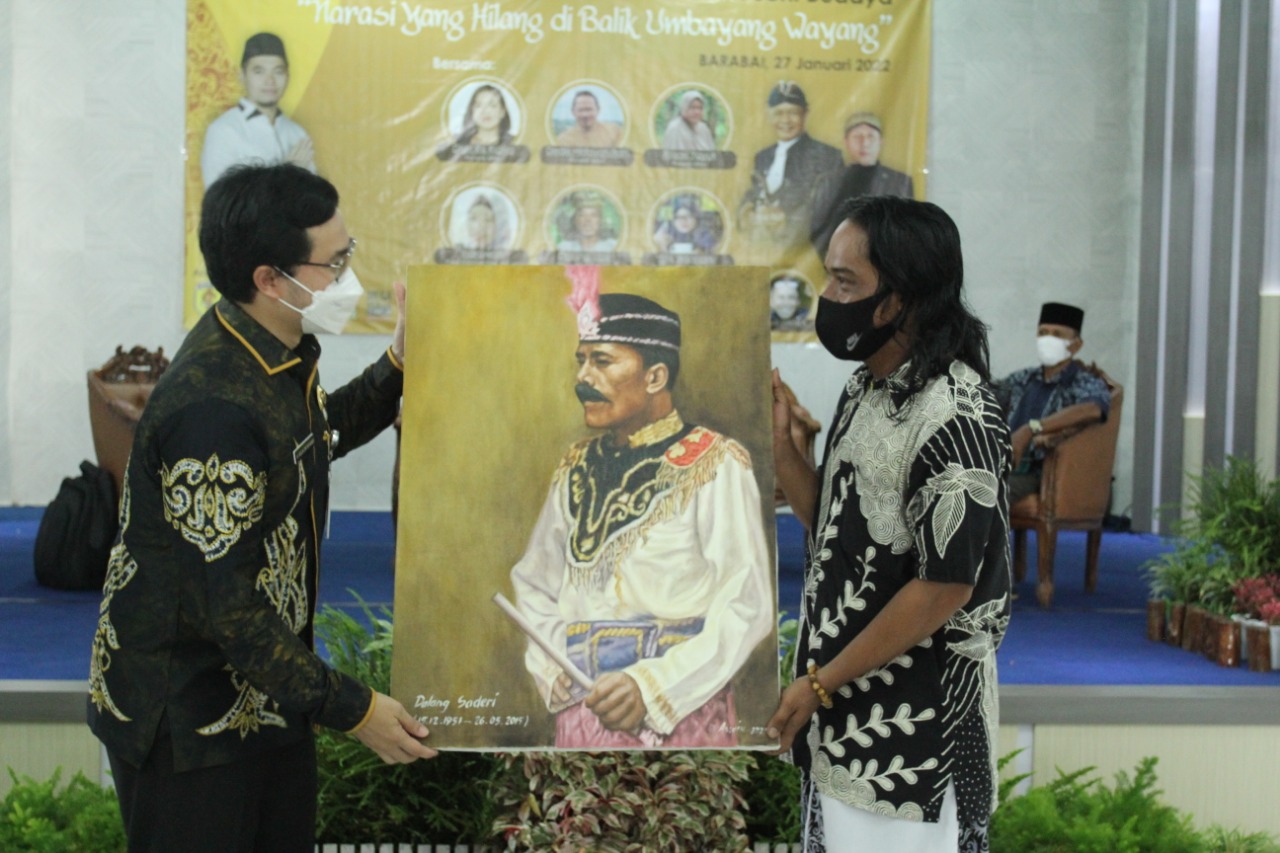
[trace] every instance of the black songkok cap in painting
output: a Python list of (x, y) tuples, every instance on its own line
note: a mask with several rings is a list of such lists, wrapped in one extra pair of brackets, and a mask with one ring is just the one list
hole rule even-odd
[(1084, 314), (1083, 310), (1075, 306), (1054, 302), (1043, 303), (1038, 324), (1049, 324), (1065, 326), (1073, 329), (1079, 334), (1081, 330)]
[(634, 347), (641, 346), (660, 347), (679, 351), (681, 342), (681, 329), (679, 315), (648, 299), (633, 294), (613, 293), (599, 295), (600, 316), (594, 328), (580, 326), (580, 343), (604, 342), (625, 344)]

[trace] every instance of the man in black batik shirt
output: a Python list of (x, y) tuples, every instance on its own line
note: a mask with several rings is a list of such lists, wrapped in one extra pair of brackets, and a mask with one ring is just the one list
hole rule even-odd
[(111, 553), (90, 665), (88, 724), (106, 747), (132, 851), (312, 853), (317, 791), (314, 725), (351, 732), (385, 761), (405, 763), (436, 754), (419, 742), (428, 732), (396, 701), (331, 668), (313, 649), (313, 621), (331, 460), (368, 441), (394, 421), (403, 385), (403, 287), (396, 287), (402, 311), (390, 349), (359, 376), (327, 396), (319, 381), (317, 332), (340, 332), (363, 292), (349, 264), (355, 245), (337, 208), (338, 195), (331, 183), (297, 166), (234, 167), (212, 184), (203, 201), (199, 240), (212, 283), (224, 298), (198, 320), (150, 398), (136, 431), (122, 496), (120, 533)]
[(822, 466), (815, 472), (790, 440), (791, 411), (775, 374), (774, 449), (780, 485), (810, 536), (795, 680), (784, 692), (770, 727), (804, 770), (805, 851), (862, 850), (968, 853), (987, 850), (987, 828), (996, 793), (994, 746), (998, 723), (995, 656), (1010, 614), (1007, 484), (1009, 433), (989, 385), (986, 328), (965, 305), (960, 239), (954, 222), (936, 205), (893, 197), (864, 197), (848, 202), (826, 255), (827, 285), (819, 301), (815, 332), (835, 357), (863, 362), (841, 394)]

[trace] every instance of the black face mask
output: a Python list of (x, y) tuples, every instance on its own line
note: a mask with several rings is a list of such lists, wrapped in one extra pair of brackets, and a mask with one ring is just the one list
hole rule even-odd
[(826, 349), (835, 357), (843, 360), (864, 361), (882, 348), (893, 336), (896, 330), (896, 323), (889, 323), (879, 328), (874, 327), (874, 318), (877, 308), (887, 295), (887, 291), (855, 302), (843, 303), (820, 297), (815, 323), (816, 334)]

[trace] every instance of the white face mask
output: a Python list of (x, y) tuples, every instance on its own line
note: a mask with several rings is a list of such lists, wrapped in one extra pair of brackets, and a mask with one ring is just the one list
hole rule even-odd
[(324, 290), (313, 291), (281, 269), (280, 273), (312, 296), (311, 304), (301, 310), (281, 298), (281, 303), (302, 315), (302, 329), (304, 333), (318, 334), (323, 333), (339, 335), (354, 313), (364, 291), (354, 271), (348, 268), (334, 283)]
[(1038, 336), (1036, 342), (1038, 356), (1041, 364), (1046, 367), (1054, 366), (1070, 358), (1069, 342), (1061, 338), (1050, 335)]

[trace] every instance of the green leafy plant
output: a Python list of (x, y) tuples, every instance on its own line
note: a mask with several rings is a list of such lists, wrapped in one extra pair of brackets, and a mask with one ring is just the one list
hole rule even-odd
[[(1047, 785), (1032, 788), (1025, 795), (1008, 799), (1014, 787), (1028, 776), (1024, 774), (1003, 780), (1000, 786), (1001, 805), (993, 815), (990, 827), (990, 845), (993, 853), (1228, 853), (1280, 853), (1275, 841), (1264, 833), (1249, 835), (1214, 827), (1202, 833), (1193, 828), (1190, 817), (1159, 801), (1161, 792), (1156, 789), (1156, 757), (1142, 758), (1131, 779), (1124, 771), (1116, 774), (1113, 788), (1091, 776), (1095, 768), (1090, 767), (1070, 773), (1058, 772), (1058, 777)], [(1003, 757), (998, 764), (1003, 768), (1014, 755)]]
[(78, 772), (64, 788), (59, 788), (61, 769), (57, 770), (50, 779), (41, 783), (8, 770), (13, 785), (0, 806), (0, 850), (11, 853), (124, 853), (126, 841), (115, 793), (90, 781)]
[[(797, 768), (773, 756), (743, 752), (700, 751), (665, 753), (533, 753), (504, 756), (506, 772), (500, 776), (495, 794), (503, 809), (494, 828), (506, 837), (508, 850), (675, 851), (700, 850), (730, 851), (747, 850), (747, 840), (794, 843), (800, 836), (800, 776)], [(780, 674), (785, 684), (792, 679), (798, 622), (782, 612), (779, 619)]]
[(1194, 515), (1184, 533), (1216, 543), (1237, 562), (1245, 576), (1257, 576), (1265, 566), (1280, 564), (1280, 482), (1268, 480), (1253, 461), (1237, 457), (1228, 457), (1223, 468), (1210, 468), (1193, 480), (1191, 507)]
[[(755, 763), (743, 788), (746, 807), (746, 831), (753, 842), (794, 843), (800, 839), (800, 772), (797, 767), (777, 757), (756, 753), (754, 759)], [(778, 633), (780, 657), (779, 666), (781, 683), (787, 685), (794, 678), (798, 625), (798, 621), (782, 611), (779, 615)]]
[(1204, 579), (1213, 556), (1213, 548), (1207, 544), (1184, 540), (1176, 550), (1165, 553), (1145, 564), (1144, 568), (1148, 578), (1151, 597), (1177, 602), (1199, 602)]
[[(493, 803), (486, 788), (498, 765), (492, 755), (442, 752), (437, 758), (408, 765), (385, 765), (378, 756), (350, 735), (324, 730), (317, 738), (318, 786), (317, 836), (321, 842), (456, 843), (472, 844), (489, 837), (494, 815)], [(389, 692), (393, 630), (390, 612), (384, 607), (376, 613), (362, 601), (364, 623), (337, 608), (325, 607), (316, 616), (316, 632), (335, 668), (384, 693)]]
[(799, 768), (777, 757), (757, 753), (754, 758), (755, 765), (749, 772), (743, 791), (746, 806), (745, 823), (746, 832), (753, 842), (794, 843), (800, 839), (801, 809), (801, 781)]
[(748, 753), (721, 751), (669, 752), (533, 752), (501, 757), (506, 771), (498, 776), (494, 794), (502, 810), (493, 828), (504, 835), (508, 851), (597, 851), (601, 853), (681, 853), (692, 850), (741, 851), (749, 849), (739, 787), (746, 780), (753, 759)]
[(1237, 830), (1229, 830), (1214, 825), (1204, 832), (1202, 836), (1206, 844), (1206, 849), (1214, 853), (1278, 853), (1280, 847), (1272, 836), (1263, 832), (1247, 834)]
[(1197, 604), (1217, 614), (1231, 614), (1235, 603), (1233, 589), (1240, 580), (1260, 576), (1280, 565), (1280, 481), (1269, 481), (1250, 460), (1229, 456), (1222, 468), (1209, 468), (1192, 480), (1187, 517), (1174, 525), (1180, 541), (1177, 549), (1146, 565), (1153, 597)]

